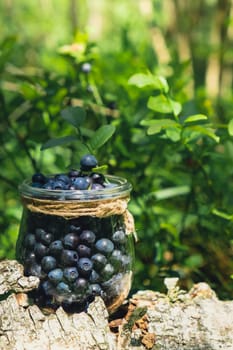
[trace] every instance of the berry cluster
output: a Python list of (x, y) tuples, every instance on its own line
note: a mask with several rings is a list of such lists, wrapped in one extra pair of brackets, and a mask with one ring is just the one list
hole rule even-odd
[(52, 300), (59, 304), (71, 304), (78, 303), (84, 309), (89, 301), (93, 300), (96, 295), (100, 295), (105, 301), (116, 298), (118, 291), (112, 291), (111, 286), (117, 284), (122, 275), (130, 271), (131, 267), (130, 245), (125, 232), (121, 217), (117, 215), (106, 218), (100, 219), (88, 217), (84, 217), (68, 220), (56, 216), (44, 215), (42, 219), (38, 214), (31, 213), (28, 218), (27, 223), (28, 231), (23, 240), (20, 249), (23, 254), (21, 257), (25, 268), (25, 275), (30, 276), (30, 275), (39, 276), (40, 282), (39, 294), (44, 300), (52, 302)]
[(70, 170), (67, 174), (58, 174), (53, 176), (47, 177), (41, 173), (35, 173), (32, 177), (32, 186), (37, 188), (41, 188), (49, 190), (100, 190), (113, 185), (106, 182), (104, 175), (100, 173), (91, 171), (98, 166), (96, 158), (93, 155), (89, 154), (82, 157), (80, 163), (80, 169), (74, 169)]

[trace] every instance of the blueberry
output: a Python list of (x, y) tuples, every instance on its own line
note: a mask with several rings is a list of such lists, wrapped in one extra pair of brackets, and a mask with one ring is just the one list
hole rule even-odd
[(80, 226), (78, 226), (71, 224), (69, 227), (69, 231), (73, 233), (80, 233), (81, 229)]
[(80, 258), (77, 264), (78, 270), (81, 275), (85, 277), (90, 275), (91, 271), (93, 267), (93, 262), (88, 258)]
[(109, 259), (110, 263), (116, 268), (119, 268), (121, 266), (122, 260), (122, 252), (119, 250), (113, 250), (113, 251)]
[(24, 260), (26, 265), (29, 265), (36, 262), (36, 257), (35, 252), (31, 251), (30, 252), (26, 252), (25, 257), (25, 259)]
[(119, 230), (117, 231), (113, 234), (112, 239), (115, 243), (123, 244), (125, 243), (127, 239), (126, 240), (126, 235), (124, 231), (123, 230)]
[(91, 185), (91, 190), (100, 190), (104, 189), (104, 186), (100, 184), (96, 183), (95, 183)]
[(105, 180), (104, 175), (100, 173), (93, 173), (90, 175), (94, 183), (103, 185), (103, 184)]
[(101, 276), (106, 280), (110, 279), (114, 273), (114, 268), (109, 262), (108, 265), (107, 263), (101, 272)]
[(90, 245), (91, 245), (95, 242), (96, 236), (93, 231), (87, 230), (83, 230), (79, 238), (80, 238), (80, 242), (82, 242), (89, 246)]
[(76, 280), (73, 285), (73, 287), (75, 291), (75, 292), (79, 293), (83, 293), (87, 290), (88, 284), (87, 280), (83, 278), (79, 277), (81, 278), (76, 279)]
[(43, 184), (37, 182), (33, 182), (31, 185), (32, 187), (37, 188), (42, 188), (43, 186)]
[(47, 280), (48, 281), (44, 281), (41, 286), (42, 286), (42, 288), (45, 294), (48, 295), (54, 295), (54, 290), (55, 292), (53, 284), (51, 282)]
[(65, 235), (63, 239), (63, 243), (66, 248), (76, 249), (74, 248), (76, 248), (79, 241), (79, 239), (77, 235), (78, 234), (73, 233), (69, 233)]
[(53, 190), (53, 182), (47, 182), (49, 183), (45, 183), (43, 186), (43, 189), (52, 190)]
[(98, 164), (97, 160), (94, 155), (88, 154), (84, 156), (83, 156), (80, 161), (81, 169), (81, 170), (88, 171), (96, 167)]
[(85, 176), (86, 177), (78, 177), (74, 179), (73, 184), (75, 187), (75, 189), (80, 190), (87, 190), (91, 184), (91, 179), (89, 177)]
[(91, 255), (91, 248), (83, 244), (79, 244), (81, 245), (78, 245), (77, 250), (79, 257), (90, 257)]
[(35, 242), (36, 244), (36, 239), (34, 234), (30, 234), (30, 233), (26, 235), (24, 239), (24, 243), (25, 247), (31, 249), (29, 248), (34, 248)]
[(93, 262), (94, 268), (96, 268), (98, 270), (102, 269), (107, 263), (107, 259), (103, 254), (97, 253), (98, 254), (94, 254), (91, 258), (92, 262)]
[(53, 241), (53, 235), (50, 233), (46, 233), (46, 231), (43, 235), (42, 233), (41, 236), (40, 240), (43, 244), (47, 246), (48, 245)]
[(88, 62), (86, 62), (82, 64), (81, 68), (82, 72), (86, 73), (86, 74), (90, 72), (92, 67), (90, 63)]
[(32, 263), (28, 266), (25, 267), (25, 271), (24, 272), (26, 276), (36, 276), (40, 278), (42, 278), (46, 276), (44, 275), (42, 270), (41, 265), (34, 262), (35, 263)]
[(61, 281), (63, 277), (63, 273), (62, 269), (58, 268), (52, 270), (48, 273), (48, 277), (51, 282), (56, 285), (57, 284)]
[(33, 183), (37, 183), (44, 184), (46, 181), (46, 177), (41, 173), (35, 173), (32, 177), (32, 181)]
[(41, 228), (37, 228), (35, 231), (35, 235), (37, 240), (40, 241), (42, 236), (43, 236), (47, 233), (46, 232), (45, 230)]
[(79, 177), (81, 173), (80, 170), (72, 169), (71, 169), (68, 174), (69, 178), (74, 178)]
[(59, 282), (56, 288), (56, 291), (60, 294), (67, 294), (71, 292), (70, 288), (69, 288), (68, 284), (67, 284), (63, 282)]
[(37, 258), (42, 258), (47, 254), (49, 249), (47, 249), (49, 248), (40, 242), (39, 242), (35, 244), (34, 252), (35, 252)]
[(52, 270), (56, 268), (57, 263), (56, 259), (52, 256), (45, 256), (41, 261), (41, 265), (43, 269), (43, 270), (47, 272)]
[(95, 245), (96, 249), (100, 252), (104, 254), (109, 254), (113, 251), (114, 247), (114, 245), (111, 240), (110, 240), (106, 238), (101, 238), (103, 239), (98, 240)]
[(64, 277), (65, 277), (67, 281), (71, 282), (75, 281), (78, 277), (79, 276), (78, 271), (76, 267), (68, 267), (64, 269), (63, 274), (64, 272)]
[(59, 174), (55, 175), (55, 180), (60, 182), (64, 182), (67, 186), (70, 182), (70, 179), (68, 175), (64, 174)]
[(58, 240), (53, 241), (50, 245), (49, 248), (50, 255), (51, 254), (57, 257), (58, 256), (60, 255), (63, 249), (63, 246), (62, 241)]
[(78, 259), (78, 255), (76, 251), (72, 250), (66, 250), (66, 249), (62, 251), (61, 256), (61, 263), (65, 266), (73, 266), (77, 263)]
[(58, 180), (55, 180), (52, 187), (53, 190), (66, 190), (67, 188), (67, 184), (62, 181)]
[(127, 255), (123, 255), (121, 260), (122, 264), (122, 267), (125, 269), (129, 269), (131, 264), (131, 257)]
[(96, 284), (90, 284), (88, 289), (88, 293), (93, 296), (101, 296), (103, 294), (103, 290), (101, 288), (99, 284), (95, 283)]
[(100, 282), (100, 275), (94, 270), (92, 270), (90, 275), (89, 280), (91, 283), (96, 283)]

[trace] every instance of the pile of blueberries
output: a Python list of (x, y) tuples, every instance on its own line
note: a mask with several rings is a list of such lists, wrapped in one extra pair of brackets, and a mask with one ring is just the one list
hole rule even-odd
[(104, 175), (98, 172), (92, 171), (92, 169), (96, 168), (98, 165), (97, 161), (94, 155), (88, 154), (81, 158), (80, 165), (80, 169), (72, 169), (66, 174), (58, 174), (53, 176), (47, 177), (41, 173), (35, 173), (32, 177), (32, 186), (36, 188), (40, 188), (50, 190), (100, 190), (113, 185), (106, 182)]
[(107, 304), (112, 302), (116, 298), (120, 291), (112, 288), (113, 285), (117, 286), (120, 279), (131, 270), (132, 256), (131, 258), (130, 244), (126, 235), (121, 216), (117, 215), (101, 219), (88, 217), (84, 217), (67, 220), (59, 217), (47, 215), (31, 213), (27, 221), (29, 231), (25, 235), (20, 248), (21, 261), (23, 262), (26, 276), (34, 275), (40, 278), (40, 286), (37, 292), (37, 297), (43, 305), (61, 305), (66, 306), (70, 305), (79, 306), (80, 309), (85, 309), (89, 302), (93, 300), (96, 295), (101, 296)]

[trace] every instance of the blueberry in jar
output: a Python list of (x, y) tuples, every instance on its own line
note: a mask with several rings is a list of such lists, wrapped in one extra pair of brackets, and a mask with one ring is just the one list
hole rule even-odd
[(63, 282), (59, 282), (57, 286), (56, 285), (56, 290), (58, 293), (59, 294), (63, 294), (65, 295), (71, 293), (71, 291), (68, 284), (67, 284)]
[(94, 254), (91, 258), (92, 262), (93, 262), (94, 268), (96, 268), (98, 272), (100, 270), (107, 264), (107, 260), (106, 256), (100, 253), (98, 253)]
[(95, 241), (96, 237), (95, 233), (90, 230), (83, 230), (82, 233), (81, 232), (79, 239), (80, 237), (80, 242), (81, 242), (89, 246), (93, 244)]
[(124, 244), (126, 241), (126, 235), (124, 231), (123, 230), (119, 230), (117, 231), (113, 234), (112, 239), (115, 243), (122, 244)]
[(84, 278), (80, 277), (76, 279), (73, 285), (74, 290), (79, 294), (84, 294), (88, 287), (88, 281)]
[(36, 244), (36, 239), (34, 234), (32, 234), (30, 233), (26, 235), (24, 239), (24, 246), (27, 248), (34, 248), (35, 242)]
[(76, 267), (68, 267), (66, 268), (65, 268), (63, 272), (64, 274), (64, 278), (69, 282), (73, 282), (77, 279), (79, 275), (78, 271)]
[(79, 241), (79, 239), (76, 233), (68, 233), (68, 234), (64, 236), (63, 241), (63, 243), (66, 248), (74, 249), (76, 248)]
[(42, 243), (41, 242), (37, 242), (35, 245), (34, 250), (35, 253), (37, 258), (43, 258), (48, 253), (49, 249), (49, 248)]
[(43, 257), (41, 261), (41, 265), (44, 271), (47, 272), (51, 271), (51, 270), (55, 269), (56, 265), (57, 267), (57, 262), (55, 258), (52, 256), (47, 256)]
[(58, 268), (52, 270), (48, 273), (48, 277), (51, 282), (56, 285), (57, 284), (63, 279), (63, 273), (62, 269)]
[(96, 249), (101, 253), (105, 254), (105, 255), (109, 254), (113, 251), (114, 247), (114, 245), (111, 240), (110, 240), (106, 238), (101, 238), (103, 239), (98, 240), (95, 245)]
[(82, 276), (86, 277), (90, 275), (93, 267), (93, 262), (88, 258), (80, 258), (77, 264), (77, 267), (79, 272)]
[(81, 190), (86, 190), (90, 187), (91, 183), (91, 181), (90, 177), (86, 176), (84, 177), (79, 177), (75, 178), (73, 182), (72, 181), (72, 185), (76, 188), (74, 189)]
[(56, 240), (52, 242), (49, 246), (49, 250), (50, 254), (54, 255), (56, 257), (60, 255), (63, 250), (63, 244), (61, 240)]
[(60, 261), (63, 266), (73, 266), (77, 263), (78, 259), (78, 255), (76, 251), (72, 250), (64, 249), (61, 254), (61, 256)]
[(79, 244), (77, 248), (77, 250), (79, 257), (90, 257), (91, 255), (91, 248), (83, 244)]

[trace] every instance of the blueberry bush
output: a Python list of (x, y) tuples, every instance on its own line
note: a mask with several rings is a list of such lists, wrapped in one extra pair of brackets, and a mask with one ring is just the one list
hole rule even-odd
[[(17, 15), (12, 29), (27, 21), (31, 26), (30, 36), (23, 28), (19, 34), (5, 29), (0, 45), (0, 134), (1, 140), (0, 205), (0, 258), (13, 258), (21, 214), (18, 192), (19, 183), (35, 174), (63, 174), (76, 167), (83, 155), (92, 153), (98, 160), (98, 166), (103, 166), (100, 172), (123, 176), (133, 185), (130, 207), (135, 219), (137, 234), (135, 274), (133, 289), (150, 288), (163, 291), (163, 279), (167, 276), (178, 276), (182, 286), (188, 288), (197, 281), (207, 281), (223, 299), (232, 297), (233, 283), (233, 181), (233, 165), (232, 62), (232, 34), (231, 1), (225, 0), (188, 3), (184, 1), (148, 1), (149, 12), (138, 5), (123, 0), (112, 6), (104, 5), (106, 26), (99, 38), (93, 41), (83, 28), (71, 28), (67, 31), (59, 32), (59, 26), (49, 21), (41, 25), (40, 34), (29, 18), (39, 20), (37, 12), (27, 3), (28, 19), (18, 6), (10, 9)], [(64, 271), (54, 268), (49, 278), (58, 281), (64, 273), (72, 279), (76, 271)], [(53, 34), (49, 43), (44, 39), (48, 32), (48, 25)], [(59, 242), (54, 241), (52, 249), (59, 250)], [(13, 18), (1, 15), (6, 24)], [(60, 23), (64, 23), (64, 17), (59, 13)], [(28, 245), (32, 244), (33, 237), (28, 237)], [(86, 8), (82, 17), (88, 19)], [(44, 261), (47, 267), (54, 261)], [(55, 29), (59, 39), (54, 41)], [(3, 14), (6, 5), (0, 4)], [(122, 17), (122, 7), (126, 15)], [(53, 50), (48, 44), (53, 42)]]

